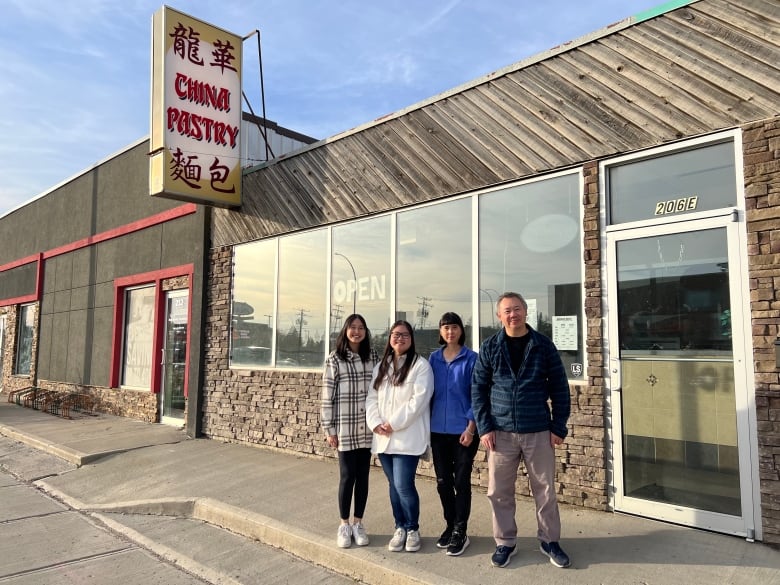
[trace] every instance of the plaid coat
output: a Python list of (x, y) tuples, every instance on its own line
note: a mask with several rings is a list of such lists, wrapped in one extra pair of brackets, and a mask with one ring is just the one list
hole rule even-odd
[(345, 451), (371, 447), (373, 434), (366, 424), (366, 414), (365, 401), (374, 366), (379, 362), (376, 352), (372, 349), (368, 360), (363, 363), (359, 355), (347, 349), (347, 361), (343, 360), (333, 351), (326, 360), (324, 366), (321, 401), (321, 425), (326, 435), (337, 435), (339, 444), (338, 451)]

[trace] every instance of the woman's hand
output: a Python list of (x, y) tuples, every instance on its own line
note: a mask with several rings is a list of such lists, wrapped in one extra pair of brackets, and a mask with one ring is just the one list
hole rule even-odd
[(337, 448), (339, 444), (339, 443), (337, 435), (329, 435), (325, 438), (328, 444), (331, 448)]
[(462, 446), (467, 447), (471, 444), (474, 438), (474, 432), (469, 430), (471, 429), (467, 428), (461, 433), (460, 437), (459, 442)]
[(376, 426), (373, 430), (374, 433), (385, 436), (390, 436), (393, 431), (392, 426), (387, 422), (381, 424)]

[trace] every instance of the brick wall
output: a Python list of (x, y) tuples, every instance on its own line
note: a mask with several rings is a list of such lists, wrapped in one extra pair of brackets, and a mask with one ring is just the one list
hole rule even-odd
[(763, 539), (767, 543), (780, 544), (780, 377), (775, 361), (774, 342), (780, 335), (780, 116), (770, 120), (743, 127), (744, 170), (748, 241), (748, 258), (750, 285), (750, 300), (755, 381)]

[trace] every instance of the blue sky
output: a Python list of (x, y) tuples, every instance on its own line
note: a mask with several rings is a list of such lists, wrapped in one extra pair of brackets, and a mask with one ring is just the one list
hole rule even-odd
[[(384, 116), (658, 5), (662, 0), (547, 0), (540, 2), (509, 0), (170, 0), (167, 5), (242, 36), (260, 30), (267, 118), (280, 125), (317, 138), (325, 138)], [(0, 215), (64, 181), (149, 134), (151, 16), (163, 3), (144, 0), (3, 0), (0, 27)], [(262, 110), (256, 37), (244, 43), (244, 90), (256, 114)]]

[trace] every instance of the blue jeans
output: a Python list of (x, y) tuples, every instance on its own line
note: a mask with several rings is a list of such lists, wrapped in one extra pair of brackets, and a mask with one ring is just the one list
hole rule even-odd
[(419, 496), (415, 484), (416, 472), (419, 456), (413, 455), (387, 454), (381, 452), (378, 457), (389, 483), (389, 495), (396, 528), (403, 528), (407, 530), (419, 530), (419, 513), (420, 507)]

